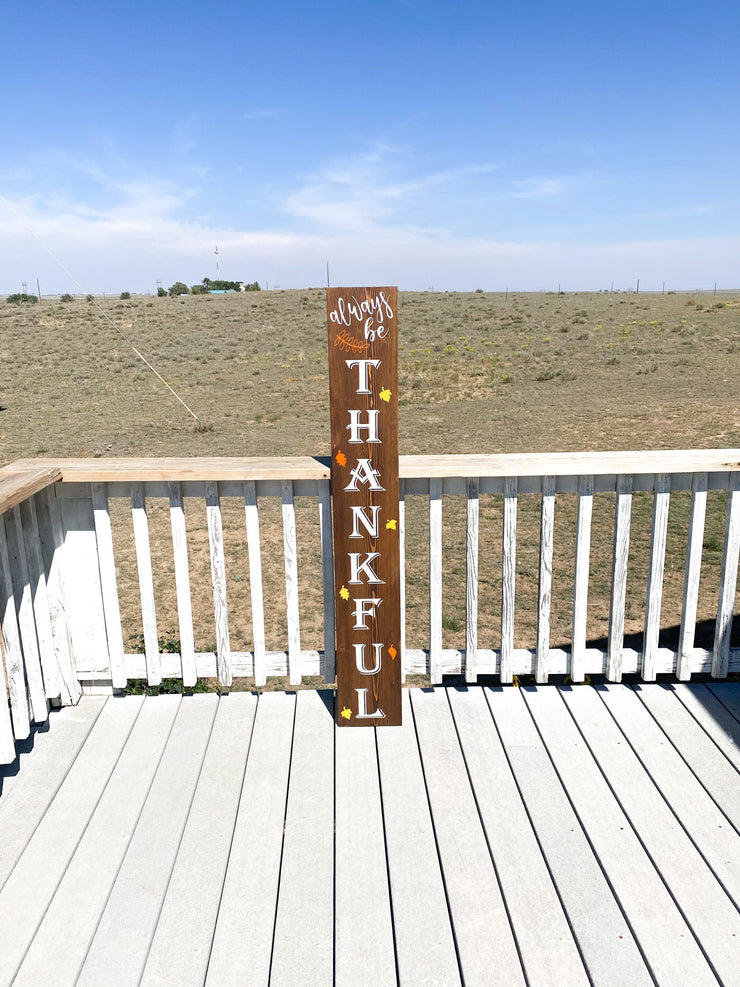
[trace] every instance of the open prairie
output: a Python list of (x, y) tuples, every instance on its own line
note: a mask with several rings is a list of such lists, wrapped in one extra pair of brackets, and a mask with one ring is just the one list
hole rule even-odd
[[(740, 447), (740, 294), (470, 294), (400, 293), (400, 454)], [(0, 305), (0, 461), (32, 456), (328, 455), (329, 431), (325, 295), (320, 289), (173, 298), (98, 299), (102, 308), (205, 423), (201, 429), (147, 368), (91, 302), (46, 300), (39, 305)], [(464, 647), (464, 503), (445, 497), (444, 647)], [(500, 618), (500, 497), (482, 498), (480, 647), (496, 646)], [(408, 499), (409, 593), (407, 614), (409, 647), (425, 647), (428, 639), (427, 566), (428, 523), (421, 498)], [(536, 498), (521, 497), (518, 540), (516, 638), (519, 647), (535, 642), (538, 519)], [(603, 637), (608, 620), (614, 497), (599, 496), (594, 509), (588, 634)], [(553, 644), (569, 640), (575, 513), (572, 498), (558, 497), (553, 595)], [(242, 505), (226, 505), (232, 648), (251, 649)], [(303, 647), (322, 647), (316, 504), (299, 504), (302, 595), (317, 604), (301, 611)], [(627, 614), (627, 632), (640, 632), (643, 618), (652, 500), (645, 494), (634, 498)], [(669, 627), (680, 619), (688, 498), (680, 494), (672, 497), (662, 626)], [(205, 519), (190, 513), (189, 522), (194, 586), (202, 585), (195, 608), (196, 647), (210, 651), (214, 636)], [(140, 631), (130, 520), (123, 512), (116, 526), (125, 639), (131, 650)], [(150, 504), (150, 524), (161, 536), (156, 592), (163, 636), (177, 626), (165, 504)], [(707, 587), (698, 620), (712, 621), (724, 529), (724, 499), (716, 495), (706, 522), (703, 579)], [(264, 530), (266, 593), (282, 593), (280, 515), (276, 510), (274, 530)], [(268, 616), (268, 648), (284, 648), (284, 618)]]
[[(740, 297), (675, 294), (446, 294), (403, 292), (400, 297), (400, 453), (549, 451), (553, 450), (738, 446), (740, 431), (737, 382), (740, 365)], [(185, 400), (209, 430), (196, 432), (193, 420), (137, 357), (91, 302), (44, 300), (39, 306), (0, 304), (0, 453), (3, 462), (30, 455), (217, 455), (326, 454), (329, 442), (325, 296), (321, 289), (170, 298), (98, 299), (101, 307)]]

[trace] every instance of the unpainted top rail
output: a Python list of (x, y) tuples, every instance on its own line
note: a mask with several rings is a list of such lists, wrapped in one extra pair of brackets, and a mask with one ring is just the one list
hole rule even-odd
[[(511, 477), (716, 472), (740, 471), (740, 449), (672, 450), (465, 455), (400, 455), (399, 470), (401, 479), (475, 477)], [(63, 482), (169, 481), (206, 480), (324, 480), (330, 477), (329, 457), (216, 457), (182, 458), (177, 457), (86, 459), (38, 459), (20, 460), (0, 471), (0, 478), (6, 475), (47, 476), (38, 489), (60, 477)]]
[(0, 515), (28, 499), (41, 490), (62, 478), (62, 473), (56, 464), (43, 463), (42, 465), (21, 464), (15, 463), (0, 470)]

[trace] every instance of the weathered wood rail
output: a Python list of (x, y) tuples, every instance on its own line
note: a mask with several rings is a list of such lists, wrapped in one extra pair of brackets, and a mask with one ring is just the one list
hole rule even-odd
[[(0, 763), (14, 759), (14, 741), (28, 736), (32, 723), (45, 721), (49, 704), (74, 704), (82, 691), (122, 689), (131, 678), (158, 684), (163, 677), (178, 677), (191, 687), (198, 677), (216, 676), (225, 688), (238, 676), (253, 676), (258, 686), (274, 675), (288, 675), (293, 685), (309, 674), (334, 679), (334, 606), (329, 468), (325, 461), (302, 457), (281, 459), (23, 460), (0, 471), (0, 616), (8, 703), (0, 703)], [(401, 490), (399, 510), (402, 577), (402, 655), (404, 674), (428, 673), (435, 684), (448, 674), (463, 674), (469, 683), (492, 673), (508, 684), (516, 675), (533, 674), (538, 684), (567, 673), (575, 682), (597, 673), (616, 683), (629, 672), (651, 681), (660, 673), (673, 673), (680, 681), (702, 672), (720, 678), (740, 668), (740, 650), (730, 648), (740, 550), (740, 450), (710, 450), (489, 456), (404, 456), (400, 462)], [(443, 500), (450, 494), (466, 500), (466, 595), (465, 648), (443, 649)], [(429, 500), (429, 636), (427, 642), (405, 641), (405, 502), (414, 496)], [(295, 497), (316, 497), (320, 526), (323, 650), (302, 649)], [(605, 492), (615, 497), (608, 640), (606, 649), (587, 647), (587, 615), (593, 499)], [(540, 498), (540, 525), (537, 635), (530, 648), (515, 648), (517, 509), (521, 496)], [(574, 557), (571, 647), (567, 649), (550, 646), (555, 500), (560, 493), (577, 495), (577, 527)], [(231, 650), (222, 500), (236, 497), (243, 505), (248, 554), (252, 649)], [(691, 508), (687, 529), (682, 615), (677, 649), (658, 646), (670, 495), (690, 490)], [(625, 647), (625, 615), (632, 495), (646, 491), (654, 500), (642, 650)], [(479, 642), (479, 584), (480, 498), (488, 493), (502, 497), (500, 640)], [(147, 504), (154, 497), (168, 500), (175, 578), (180, 651), (173, 654), (160, 651), (159, 628), (165, 626), (156, 606)], [(184, 504), (194, 499), (203, 503), (207, 522), (216, 645), (214, 651), (196, 652)], [(283, 529), (285, 642), (282, 650), (267, 650), (261, 554), (260, 504), (267, 499), (280, 502)], [(145, 653), (125, 653), (110, 506), (112, 501), (130, 503)], [(708, 491), (725, 491), (727, 503), (713, 647), (694, 647)], [(284, 604), (271, 598), (270, 608)]]

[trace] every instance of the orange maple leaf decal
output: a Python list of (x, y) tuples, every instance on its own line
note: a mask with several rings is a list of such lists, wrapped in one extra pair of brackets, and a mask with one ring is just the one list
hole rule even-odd
[(335, 459), (339, 466), (345, 466), (347, 461), (346, 457), (343, 452), (340, 451), (336, 453)]
[(397, 651), (393, 645), (391, 645), (388, 650), (388, 652), (392, 660), (395, 660), (396, 654), (397, 656)]

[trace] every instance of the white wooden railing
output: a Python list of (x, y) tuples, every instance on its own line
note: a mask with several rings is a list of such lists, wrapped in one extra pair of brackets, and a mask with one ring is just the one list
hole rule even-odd
[[(271, 676), (288, 676), (292, 685), (308, 675), (335, 677), (332, 542), (328, 463), (310, 458), (282, 459), (105, 460), (23, 461), (0, 471), (0, 615), (8, 703), (0, 702), (0, 763), (13, 759), (13, 740), (27, 737), (32, 723), (45, 720), (49, 703), (74, 704), (82, 691), (121, 689), (137, 678), (155, 685), (170, 676), (191, 687), (199, 677), (215, 677), (227, 689), (235, 677), (252, 676), (259, 687)], [(404, 674), (428, 674), (435, 684), (445, 675), (462, 674), (469, 683), (484, 675), (497, 675), (504, 684), (528, 674), (545, 683), (551, 675), (569, 675), (575, 682), (597, 673), (614, 682), (629, 672), (648, 680), (669, 672), (684, 680), (699, 672), (722, 678), (740, 668), (740, 649), (730, 648), (740, 550), (740, 450), (493, 456), (407, 456), (401, 458), (402, 655)], [(588, 646), (588, 609), (593, 505), (603, 493), (614, 499), (607, 641), (604, 648)], [(447, 548), (444, 543), (443, 504), (465, 500), (465, 631), (458, 648), (443, 648), (443, 593)], [(536, 502), (539, 517), (536, 637), (527, 648), (515, 647), (517, 568), (517, 521), (524, 498)], [(568, 548), (573, 560), (569, 647), (550, 646), (556, 500), (576, 498), (575, 543)], [(652, 521), (640, 649), (624, 647), (632, 507), (634, 494), (652, 498)], [(223, 502), (240, 502), (246, 543), (251, 616), (251, 650), (233, 650), (228, 586), (235, 564), (225, 546)], [(676, 648), (659, 646), (670, 497), (691, 497), (682, 553), (683, 600)], [(428, 579), (428, 638), (406, 642), (406, 595), (414, 593), (408, 577), (420, 540), (407, 537), (408, 508), (415, 497), (428, 501)], [(205, 513), (215, 647), (198, 652), (193, 617), (192, 559), (185, 505)], [(301, 581), (307, 562), (301, 557), (295, 498), (310, 498), (317, 513), (320, 554), (310, 610), (320, 609), (322, 647), (302, 648), (301, 621), (308, 612)], [(500, 632), (495, 641), (478, 635), (483, 615), (478, 551), (482, 539), (497, 541), (500, 559)], [(114, 533), (124, 507), (128, 516), (124, 542), (133, 544), (144, 653), (125, 649), (124, 624), (130, 624), (130, 599), (123, 617), (119, 587), (126, 561)], [(175, 612), (163, 614), (155, 589), (162, 532), (151, 537), (149, 504), (167, 502)], [(722, 496), (724, 537), (716, 586), (704, 586), (701, 575), (708, 492)], [(281, 592), (265, 594), (265, 509), (278, 502), (282, 519)], [(713, 645), (708, 649), (694, 646), (700, 588), (715, 600)], [(494, 533), (481, 523), (481, 499), (492, 495), (500, 506), (500, 525)], [(265, 626), (278, 610), (281, 616), (283, 642), (270, 651)], [(178, 652), (160, 649), (160, 629), (177, 627)]]

